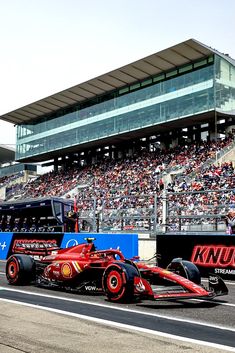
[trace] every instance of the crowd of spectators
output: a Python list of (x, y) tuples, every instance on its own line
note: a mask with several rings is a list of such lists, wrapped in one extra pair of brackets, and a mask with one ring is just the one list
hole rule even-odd
[(177, 223), (179, 228), (181, 218), (183, 224), (209, 224), (214, 223), (217, 227), (219, 222), (224, 225), (223, 217), (226, 215), (229, 207), (235, 205), (235, 170), (232, 162), (225, 162), (221, 164), (213, 164), (204, 168), (191, 180), (187, 182), (185, 179), (180, 183), (171, 183), (167, 186), (169, 203), (169, 218), (171, 219), (171, 223)]
[(8, 185), (12, 183), (23, 176), (23, 172), (18, 172), (18, 173), (7, 176), (0, 177), (0, 188), (4, 186)]
[[(72, 198), (76, 197), (78, 209), (81, 215), (93, 208), (95, 199), (95, 207), (98, 214), (102, 209), (102, 217), (116, 218), (121, 213), (123, 217), (139, 219), (138, 221), (151, 218), (155, 203), (155, 194), (158, 199), (158, 208), (157, 221), (162, 223), (162, 192), (164, 188), (169, 193), (170, 217), (176, 218), (186, 212), (190, 215), (199, 215), (209, 208), (224, 204), (235, 203), (235, 194), (230, 189), (235, 189), (235, 179), (234, 168), (231, 162), (221, 164), (210, 164), (206, 162), (215, 160), (216, 154), (234, 141), (231, 135), (224, 139), (216, 141), (200, 141), (177, 146), (168, 150), (158, 148), (150, 152), (146, 148), (120, 160), (104, 159), (98, 163), (79, 167), (75, 166), (69, 169), (45, 174), (15, 190), (14, 197), (25, 198), (35, 198), (49, 196)], [(165, 182), (163, 175), (174, 171), (179, 165), (182, 170), (180, 175), (169, 182)], [(180, 196), (177, 192), (188, 192), (184, 196)], [(217, 192), (222, 189), (230, 190), (229, 192)], [(131, 225), (131, 220), (125, 223)], [(204, 190), (211, 190), (205, 194)], [(119, 223), (113, 220), (112, 224)], [(194, 172), (194, 177), (189, 177)]]

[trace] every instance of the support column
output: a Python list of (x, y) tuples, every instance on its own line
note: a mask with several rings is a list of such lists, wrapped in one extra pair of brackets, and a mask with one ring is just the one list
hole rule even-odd
[(58, 172), (58, 157), (55, 157), (54, 160), (54, 171), (57, 172)]

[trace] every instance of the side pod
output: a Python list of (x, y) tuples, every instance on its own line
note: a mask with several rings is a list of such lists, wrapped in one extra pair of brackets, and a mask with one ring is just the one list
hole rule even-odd
[(228, 293), (228, 289), (226, 285), (220, 276), (219, 276), (215, 274), (209, 274), (209, 279), (208, 277), (209, 285), (209, 290), (215, 293), (217, 297), (218, 296), (223, 295), (227, 295)]

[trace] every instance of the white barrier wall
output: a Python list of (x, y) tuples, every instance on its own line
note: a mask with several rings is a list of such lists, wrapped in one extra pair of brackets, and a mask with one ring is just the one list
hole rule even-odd
[(156, 250), (156, 239), (152, 239), (139, 235), (138, 242), (138, 246), (139, 256), (141, 260), (147, 260), (155, 256)]

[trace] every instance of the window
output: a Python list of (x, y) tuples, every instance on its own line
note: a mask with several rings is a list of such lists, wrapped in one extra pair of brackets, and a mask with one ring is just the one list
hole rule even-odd
[(125, 94), (125, 93), (129, 92), (129, 87), (125, 87), (125, 88), (119, 90), (119, 95)]
[(166, 78), (167, 78), (177, 75), (177, 70), (176, 70), (166, 73)]
[(150, 79), (143, 81), (141, 84), (141, 86), (146, 86), (152, 84), (152, 79)]
[(193, 66), (192, 64), (185, 66), (181, 68), (179, 68), (179, 73), (184, 73), (184, 72), (192, 70)]
[(207, 64), (207, 59), (203, 59), (205, 60), (202, 60), (198, 62), (194, 63), (194, 68), (196, 68)]
[(130, 91), (135, 90), (139, 88), (140, 88), (140, 83), (136, 83), (136, 84), (130, 86)]
[(153, 82), (157, 82), (162, 80), (166, 77), (165, 76), (164, 74), (161, 74), (153, 78)]
[(208, 63), (213, 63), (214, 61), (214, 57), (212, 54), (209, 58), (208, 56)]

